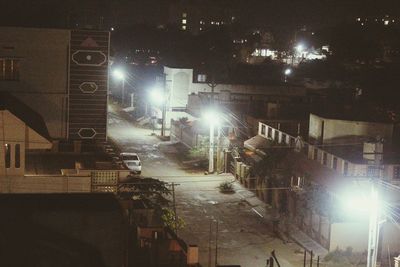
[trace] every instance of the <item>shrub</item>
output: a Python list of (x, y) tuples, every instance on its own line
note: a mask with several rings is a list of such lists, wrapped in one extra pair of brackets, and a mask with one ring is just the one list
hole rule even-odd
[(222, 182), (219, 186), (219, 188), (220, 192), (227, 193), (233, 193), (234, 191), (233, 184), (230, 182)]

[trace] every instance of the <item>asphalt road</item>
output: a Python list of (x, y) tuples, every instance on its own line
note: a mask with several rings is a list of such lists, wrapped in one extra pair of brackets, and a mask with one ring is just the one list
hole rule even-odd
[[(233, 177), (229, 175), (205, 175), (201, 173), (189, 173), (174, 161), (174, 147), (167, 142), (162, 142), (156, 137), (151, 135), (152, 131), (135, 127), (134, 125), (121, 117), (115, 109), (111, 106), (109, 116), (109, 135), (117, 144), (123, 152), (137, 152), (142, 162), (142, 176), (148, 176), (171, 182), (177, 183), (176, 190), (177, 214), (184, 219), (186, 226), (177, 233), (189, 244), (198, 245), (201, 266), (214, 266), (216, 246), (218, 243), (217, 262), (222, 265), (231, 265), (236, 264), (245, 267), (265, 267), (267, 258), (274, 249), (282, 267), (301, 266), (303, 257), (300, 247), (293, 243), (287, 243), (275, 237), (271, 232), (271, 224), (268, 218), (268, 207), (255, 201), (254, 195), (239, 184), (235, 183), (236, 192), (232, 194), (221, 194), (217, 187), (223, 181), (232, 181)], [(216, 228), (218, 220), (218, 242), (216, 238)], [(210, 223), (212, 228), (210, 237)]]

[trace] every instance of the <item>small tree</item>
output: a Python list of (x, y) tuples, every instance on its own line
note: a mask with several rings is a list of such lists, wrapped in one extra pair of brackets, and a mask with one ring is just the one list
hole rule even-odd
[(175, 215), (173, 211), (169, 208), (171, 201), (167, 198), (171, 195), (171, 191), (166, 183), (157, 179), (151, 178), (145, 178), (129, 177), (129, 183), (120, 184), (118, 192), (119, 197), (123, 199), (141, 200), (146, 202), (150, 204), (154, 209), (156, 213), (161, 218), (165, 225), (176, 231), (176, 228), (180, 229), (184, 227), (184, 219), (177, 217), (175, 221)]

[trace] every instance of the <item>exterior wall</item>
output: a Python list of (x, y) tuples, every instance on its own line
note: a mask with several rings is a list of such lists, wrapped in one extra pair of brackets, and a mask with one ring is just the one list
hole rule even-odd
[(130, 173), (128, 170), (77, 170), (62, 170), (60, 175), (42, 175), (0, 176), (0, 193), (66, 193), (103, 192), (114, 193), (119, 182), (123, 182)]
[(348, 247), (352, 247), (354, 252), (363, 252), (367, 250), (368, 240), (368, 226), (369, 228), (368, 222), (364, 223), (333, 223), (331, 226), (331, 237), (329, 250), (332, 251), (338, 248), (344, 250)]
[(87, 139), (106, 140), (107, 136), (107, 112), (108, 90), (109, 36), (109, 32), (78, 30), (73, 30), (71, 33), (71, 41), (69, 57), (69, 76), (70, 80), (69, 84), (68, 119), (68, 139)]
[(78, 177), (56, 176), (27, 176), (1, 177), (0, 175), (0, 193), (68, 193), (78, 193), (91, 192), (91, 177)]
[(70, 30), (65, 30), (24, 28), (0, 27), (0, 57), (20, 58), (20, 81), (0, 81), (0, 91), (6, 91), (12, 93), (42, 116), (52, 138), (59, 139), (66, 138), (67, 133), (66, 118), (66, 107), (68, 80), (68, 49), (70, 38)]
[[(75, 31), (55, 29), (0, 27), (0, 58), (14, 58), (20, 60), (19, 81), (0, 81), (0, 91), (6, 91), (11, 93), (42, 116), (45, 122), (50, 135), (54, 139), (106, 139), (107, 113), (108, 71), (109, 39), (109, 33), (96, 31)], [(85, 50), (84, 53), (73, 55), (77, 50)], [(78, 135), (79, 129), (85, 129), (82, 133), (87, 134)], [(95, 129), (93, 137), (90, 130)], [(84, 64), (78, 65), (79, 62)]]
[[(193, 77), (193, 69), (183, 69), (164, 67), (164, 72), (166, 75), (166, 86), (170, 101), (170, 107), (181, 107), (186, 108), (188, 101), (188, 95), (202, 93), (211, 93), (211, 87), (206, 83), (192, 82), (198, 77)], [(259, 97), (262, 96), (275, 96), (279, 97), (290, 96), (306, 96), (306, 89), (301, 87), (261, 86), (249, 85), (227, 84), (217, 84), (213, 91), (221, 101), (241, 100), (246, 101), (250, 100), (250, 95)], [(232, 99), (234, 94), (236, 94), (235, 99)]]
[[(363, 138), (368, 137), (374, 137), (380, 136), (386, 140), (391, 141), (393, 136), (394, 124), (356, 121), (339, 120), (327, 119), (317, 116), (313, 114), (310, 114), (310, 128), (309, 137), (315, 140), (322, 140), (324, 144), (330, 143), (341, 142), (345, 139), (349, 141), (357, 141)], [(321, 136), (323, 126), (323, 138)], [(336, 142), (335, 139), (340, 139)]]
[[(0, 177), (6, 175), (23, 175), (25, 170), (25, 124), (13, 116), (10, 112), (6, 111), (0, 111), (0, 173)], [(6, 144), (10, 145), (11, 151), (11, 157), (10, 168), (6, 168), (5, 151), (5, 146)], [(20, 145), (20, 168), (16, 168), (15, 163), (15, 147), (16, 143)]]
[(164, 72), (166, 76), (166, 90), (169, 95), (169, 106), (174, 108), (175, 107), (187, 108), (189, 89), (192, 83), (193, 77), (193, 69), (180, 69), (164, 67)]
[[(25, 172), (25, 151), (28, 149), (50, 149), (51, 146), (50, 142), (42, 137), (33, 130), (26, 126), (26, 124), (17, 118), (7, 110), (0, 111), (0, 176), (6, 176), (23, 175)], [(9, 144), (11, 149), (11, 157), (10, 168), (6, 168), (5, 161), (5, 144)], [(18, 143), (20, 146), (20, 167), (16, 168), (16, 156), (15, 147)]]

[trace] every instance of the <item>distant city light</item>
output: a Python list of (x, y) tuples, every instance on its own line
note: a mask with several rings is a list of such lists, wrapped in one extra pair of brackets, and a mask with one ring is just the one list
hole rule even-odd
[(389, 25), (389, 20), (385, 20), (384, 23), (384, 25)]
[(114, 27), (111, 27), (110, 30), (113, 31), (115, 30)]

